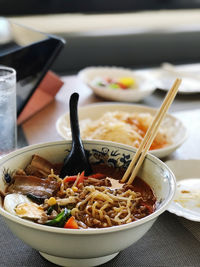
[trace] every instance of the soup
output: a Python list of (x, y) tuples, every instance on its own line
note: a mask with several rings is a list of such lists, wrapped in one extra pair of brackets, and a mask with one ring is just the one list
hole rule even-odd
[(85, 176), (84, 172), (78, 174), (73, 176), (66, 176), (63, 180), (58, 176), (61, 168), (61, 164), (53, 164), (45, 159), (37, 155), (33, 155), (31, 162), (24, 170), (18, 170), (12, 175), (5, 171), (4, 178), (8, 185), (4, 197), (4, 209), (11, 213), (24, 219), (32, 220), (36, 223), (57, 227), (72, 228), (72, 229), (101, 228), (110, 227), (130, 223), (145, 217), (154, 212), (156, 202), (156, 198), (151, 188), (140, 178), (137, 176), (132, 185), (120, 183), (124, 170), (119, 168), (114, 168), (104, 164), (92, 165), (93, 174), (89, 176)]

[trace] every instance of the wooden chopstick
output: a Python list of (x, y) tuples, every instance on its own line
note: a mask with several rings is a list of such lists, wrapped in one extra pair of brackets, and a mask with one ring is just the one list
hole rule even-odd
[(151, 125), (147, 131), (145, 136), (138, 149), (137, 150), (135, 155), (124, 175), (120, 181), (124, 183), (127, 179), (131, 172), (134, 166), (136, 166), (135, 167), (127, 183), (130, 184), (132, 183), (150, 147), (158, 131), (160, 125), (166, 113), (174, 99), (176, 95), (181, 82), (181, 81), (182, 80), (177, 78), (174, 83), (172, 87), (169, 91), (155, 117)]

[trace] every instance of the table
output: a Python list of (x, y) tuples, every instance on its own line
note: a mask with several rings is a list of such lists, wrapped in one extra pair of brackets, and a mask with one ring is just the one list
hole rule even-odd
[[(173, 266), (200, 266), (200, 223), (191, 222), (165, 211), (157, 220), (152, 227), (141, 240), (120, 253), (117, 257), (102, 266), (108, 267), (115, 266)], [(26, 140), (28, 144), (50, 141), (61, 140), (55, 129), (55, 123), (58, 117), (68, 110), (68, 106), (69, 98), (72, 92), (78, 91), (80, 95), (79, 105), (81, 106), (92, 103), (104, 101), (92, 94), (90, 90), (79, 82), (75, 76), (66, 76), (62, 78), (65, 84), (57, 95), (55, 101), (34, 116), (23, 124), (20, 134), (22, 135), (22, 128), (25, 138), (22, 143)], [(192, 96), (177, 96), (170, 110), (180, 119), (181, 119), (189, 131), (189, 138), (178, 150), (164, 160), (173, 159), (183, 159), (200, 158), (200, 148), (199, 150), (200, 138), (199, 132), (200, 126), (200, 95)], [(5, 266), (9, 267), (14, 266), (55, 266), (41, 257), (39, 253), (25, 244), (11, 233), (1, 218), (0, 219), (1, 224), (0, 231), (0, 242), (1, 246), (0, 255), (0, 266)], [(164, 92), (157, 91), (140, 104), (158, 107), (164, 96)]]

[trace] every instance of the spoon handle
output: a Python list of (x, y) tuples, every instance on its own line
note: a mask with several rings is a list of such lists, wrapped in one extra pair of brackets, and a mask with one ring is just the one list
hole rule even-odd
[(69, 104), (70, 108), (70, 121), (72, 136), (72, 145), (71, 150), (68, 155), (64, 158), (64, 161), (63, 166), (60, 172), (60, 177), (63, 178), (67, 176), (65, 175), (76, 175), (81, 172), (85, 171), (85, 175), (88, 175), (92, 173), (92, 169), (89, 162), (81, 139), (80, 134), (78, 119), (78, 104), (79, 94), (75, 93), (71, 95)]
[(80, 137), (80, 132), (78, 118), (78, 107), (77, 109), (78, 103), (79, 95), (78, 93), (74, 93), (71, 95), (70, 102), (70, 122), (72, 135), (72, 139), (74, 143), (74, 145), (77, 145), (82, 146), (82, 143)]

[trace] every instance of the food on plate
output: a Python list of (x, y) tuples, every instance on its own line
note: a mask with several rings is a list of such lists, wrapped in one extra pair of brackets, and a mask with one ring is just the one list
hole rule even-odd
[(192, 179), (184, 179), (177, 182), (177, 189), (174, 201), (175, 202), (180, 205), (184, 208), (195, 212), (200, 213), (200, 178), (194, 178)]
[(96, 77), (91, 81), (91, 85), (100, 87), (104, 88), (117, 89), (124, 89), (122, 90), (133, 89), (137, 87), (137, 85), (135, 79), (131, 77), (112, 78), (109, 77)]
[[(80, 130), (82, 139), (89, 139), (104, 140), (116, 142), (121, 143), (132, 146), (138, 148), (143, 138), (153, 119), (153, 116), (149, 113), (131, 113), (119, 111), (112, 112), (105, 112), (100, 118), (96, 120), (86, 119), (80, 121)], [(171, 144), (171, 141), (165, 130), (163, 129), (161, 125), (157, 135), (154, 140), (149, 150), (159, 149), (167, 146)], [(69, 129), (68, 133), (71, 134)]]
[(116, 168), (103, 164), (92, 164), (93, 173), (89, 176), (85, 176), (84, 171), (73, 176), (67, 176), (62, 179), (58, 175), (63, 164), (53, 164), (45, 159), (37, 155), (33, 155), (30, 163), (24, 169), (20, 169), (12, 173), (6, 169), (4, 173), (4, 180), (7, 185), (3, 198), (3, 203), (4, 209), (10, 213), (25, 219), (33, 221), (36, 223), (57, 227), (74, 229), (97, 228), (102, 228), (120, 225), (132, 222), (140, 219), (154, 212), (156, 204), (156, 198), (152, 190), (148, 184), (138, 177), (134, 180), (133, 184), (119, 183), (125, 170), (121, 168)]

